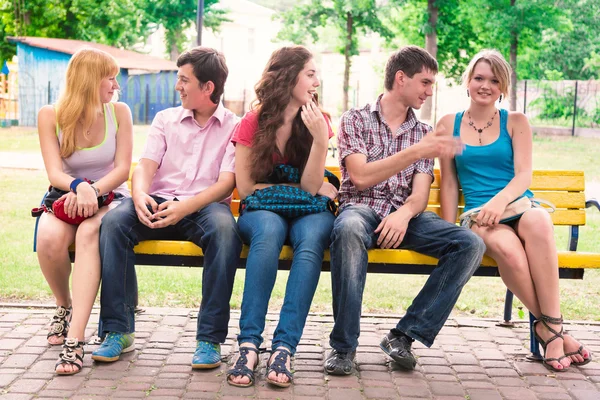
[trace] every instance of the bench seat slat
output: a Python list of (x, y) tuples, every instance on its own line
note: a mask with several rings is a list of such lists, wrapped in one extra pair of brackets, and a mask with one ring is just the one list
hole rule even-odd
[[(191, 242), (183, 241), (175, 241), (161, 240), (159, 241), (144, 241), (139, 243), (134, 249), (136, 254), (174, 256), (203, 257), (202, 249)], [(423, 255), (413, 251), (405, 250), (396, 250), (374, 249), (369, 251), (369, 263), (378, 264), (388, 264), (437, 265), (437, 259)], [(559, 266), (562, 268), (600, 268), (600, 254), (592, 253), (561, 251), (559, 254)], [(280, 260), (290, 261), (294, 255), (291, 246), (284, 246), (280, 255)], [(482, 266), (496, 266), (495, 261), (486, 256), (483, 260)], [(244, 246), (242, 253), (242, 258), (247, 258), (248, 250), (248, 246)], [(325, 251), (324, 261), (330, 261), (329, 251)]]

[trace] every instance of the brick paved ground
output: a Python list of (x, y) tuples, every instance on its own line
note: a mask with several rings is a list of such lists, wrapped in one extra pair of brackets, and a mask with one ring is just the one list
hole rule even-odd
[[(362, 335), (357, 357), (358, 371), (349, 377), (330, 377), (323, 373), (322, 365), (325, 353), (329, 351), (327, 338), (331, 327), (332, 317), (310, 316), (295, 361), (295, 385), (287, 389), (274, 389), (266, 385), (264, 379), (266, 354), (262, 355), (257, 383), (254, 388), (234, 388), (225, 382), (226, 362), (219, 369), (203, 372), (191, 371), (190, 364), (195, 345), (196, 311), (187, 309), (149, 309), (137, 317), (136, 351), (123, 356), (120, 361), (110, 364), (93, 363), (89, 354), (96, 346), (87, 346), (83, 372), (71, 377), (58, 377), (52, 372), (60, 349), (46, 345), (45, 332), (52, 310), (7, 308), (0, 308), (0, 399), (115, 398), (133, 398), (236, 399), (241, 398), (334, 400), (375, 399), (404, 399), (477, 400), (482, 399), (533, 400), (537, 399), (560, 400), (600, 400), (600, 363), (594, 362), (583, 368), (571, 367), (568, 372), (553, 375), (540, 364), (526, 361), (528, 338), (528, 327), (520, 324), (514, 329), (496, 327), (493, 320), (459, 319), (449, 320), (431, 350), (417, 343), (414, 351), (419, 357), (417, 371), (409, 372), (397, 371), (378, 348), (379, 340), (396, 322), (396, 317), (365, 317), (362, 321)], [(565, 326), (579, 339), (585, 342), (590, 349), (600, 355), (600, 325), (575, 324)], [(229, 361), (234, 350), (233, 339), (237, 329), (239, 313), (234, 313), (230, 325), (232, 329), (223, 351), (225, 361)], [(273, 333), (277, 315), (269, 315), (268, 332)], [(95, 323), (91, 323), (87, 335), (94, 335)], [(90, 321), (98, 320), (95, 313)]]

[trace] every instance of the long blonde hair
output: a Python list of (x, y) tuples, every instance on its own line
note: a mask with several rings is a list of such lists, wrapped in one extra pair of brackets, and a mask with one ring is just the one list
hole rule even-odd
[(97, 110), (102, 106), (99, 94), (99, 89), (102, 79), (109, 77), (116, 76), (119, 71), (116, 61), (109, 53), (93, 48), (84, 48), (77, 51), (70, 59), (66, 73), (66, 86), (56, 105), (57, 121), (58, 125), (62, 131), (62, 141), (60, 145), (60, 154), (62, 158), (69, 158), (76, 150), (76, 139), (75, 132), (77, 123), (81, 122), (85, 133), (95, 121)]

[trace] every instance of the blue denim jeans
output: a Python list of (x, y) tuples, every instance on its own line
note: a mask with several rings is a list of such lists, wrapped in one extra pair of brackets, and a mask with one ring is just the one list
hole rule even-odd
[(272, 342), (272, 349), (282, 346), (287, 348), (294, 354), (300, 339), (321, 272), (324, 251), (329, 247), (331, 232), (335, 218), (330, 212), (325, 212), (289, 219), (269, 211), (249, 211), (243, 213), (237, 220), (244, 243), (250, 244), (250, 248), (246, 264), (246, 274), (242, 305), (241, 309), (239, 343), (249, 342), (259, 347), (263, 341), (262, 335), (269, 301), (276, 278), (280, 253), (287, 237), (294, 250), (294, 255), (287, 283), (283, 306), (280, 312), (280, 317)]
[[(424, 212), (410, 221), (400, 248), (412, 250), (440, 259), (438, 265), (434, 270), (402, 319), (398, 322), (396, 329), (430, 347), (449, 315), (463, 287), (479, 266), (486, 248), (481, 238), (469, 230), (447, 222), (432, 212)], [(368, 257), (367, 250), (376, 246), (378, 236), (374, 232), (381, 219), (370, 207), (357, 204), (344, 209), (335, 222), (332, 234), (331, 257), (332, 290), (334, 319), (335, 323), (330, 338), (330, 346), (340, 352), (352, 352), (357, 348), (360, 331), (360, 321), (362, 301), (367, 271)]]
[[(163, 239), (192, 241), (203, 249), (204, 257), (202, 281), (202, 299), (198, 316), (196, 339), (219, 343), (223, 343), (227, 336), (230, 311), (230, 302), (235, 274), (239, 261), (242, 243), (236, 223), (228, 206), (220, 203), (212, 203), (197, 212), (188, 215), (174, 225), (157, 229), (152, 229), (139, 222), (132, 199), (128, 198), (104, 216), (100, 231), (100, 251), (102, 266), (102, 280), (100, 321), (101, 331), (98, 335), (103, 336), (108, 332), (131, 333), (135, 331), (134, 318), (134, 297), (137, 291), (134, 246), (144, 240), (158, 240)], [(152, 196), (159, 204), (167, 201), (161, 197)]]

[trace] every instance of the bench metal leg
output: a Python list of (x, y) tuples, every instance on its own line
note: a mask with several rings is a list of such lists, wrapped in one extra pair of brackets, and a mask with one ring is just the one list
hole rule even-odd
[(535, 336), (534, 331), (534, 324), (535, 318), (533, 314), (529, 313), (530, 319), (530, 346), (531, 354), (526, 357), (528, 359), (532, 361), (542, 361), (542, 356), (539, 350), (539, 343)]
[(505, 300), (504, 315), (504, 321), (498, 323), (498, 326), (510, 327), (514, 327), (514, 323), (511, 321), (512, 317), (512, 306), (514, 294), (511, 291), (507, 289)]

